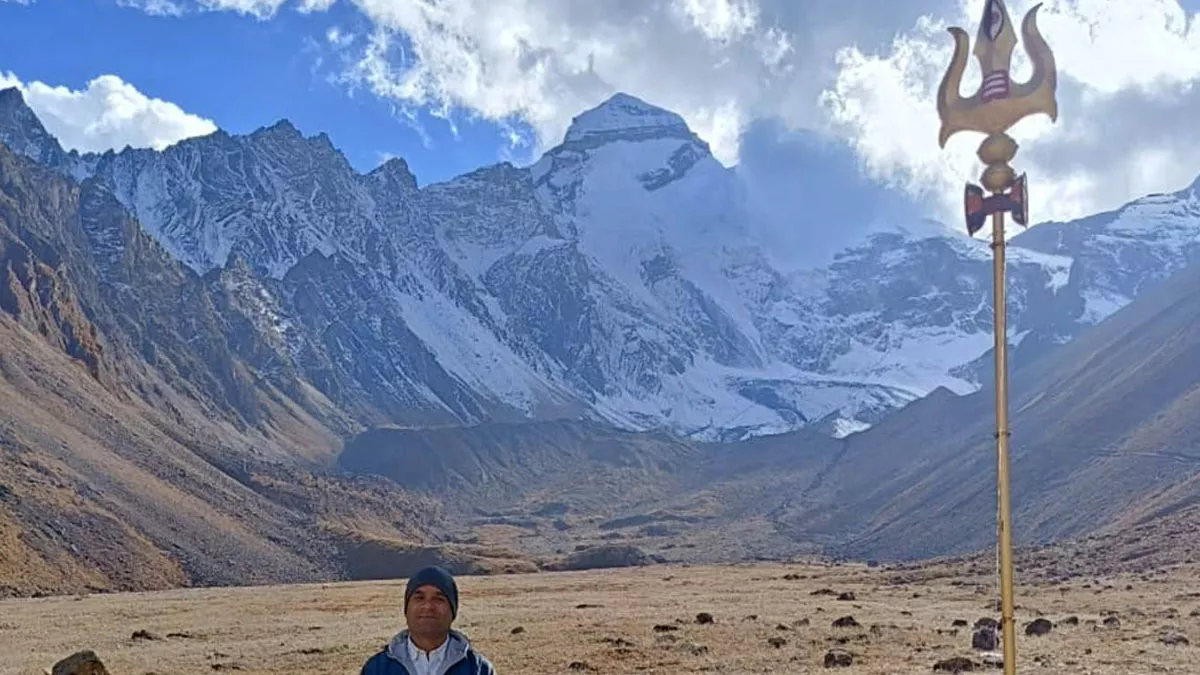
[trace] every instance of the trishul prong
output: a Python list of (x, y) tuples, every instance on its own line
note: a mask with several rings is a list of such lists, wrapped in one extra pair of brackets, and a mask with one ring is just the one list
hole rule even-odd
[(957, 26), (948, 29), (956, 42), (953, 57), (938, 90), (937, 107), (941, 123), (938, 143), (943, 147), (951, 136), (960, 131), (976, 131), (990, 135), (1003, 134), (1024, 117), (1039, 113), (1046, 113), (1053, 121), (1057, 119), (1056, 85), (1057, 77), (1054, 55), (1040, 33), (1037, 23), (1039, 4), (1030, 9), (1024, 17), (1022, 28), (1024, 47), (1033, 65), (1033, 73), (1029, 81), (1021, 84), (1013, 84), (1010, 76), (1011, 56), (1016, 43), (1016, 35), (1003, 0), (986, 0), (974, 51), (981, 70), (982, 80), (979, 90), (969, 98), (963, 98), (959, 91), (966, 68), (969, 40), (966, 32)]

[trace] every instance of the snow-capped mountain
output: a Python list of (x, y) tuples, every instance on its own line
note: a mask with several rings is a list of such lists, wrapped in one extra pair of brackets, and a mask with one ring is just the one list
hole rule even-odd
[[(205, 280), (222, 315), (227, 339), (260, 374), (291, 392), (303, 381), (364, 423), (472, 423), (487, 419), (588, 416), (632, 428), (661, 428), (700, 439), (739, 438), (820, 423), (837, 435), (863, 428), (884, 413), (942, 385), (963, 394), (980, 386), (991, 344), (990, 253), (987, 246), (934, 223), (906, 222), (875, 229), (850, 244), (826, 266), (783, 266), (770, 233), (789, 204), (769, 204), (745, 175), (721, 165), (679, 116), (622, 93), (576, 118), (561, 143), (529, 168), (499, 164), (421, 189), (402, 160), (393, 160), (365, 175), (355, 172), (324, 134), (307, 138), (285, 121), (241, 137), (219, 132), (159, 151), (131, 149), (94, 156), (64, 152), (13, 90), (0, 93), (0, 140), (18, 152), (78, 179), (102, 180), (156, 241)], [(1150, 197), (1119, 211), (1074, 223), (1037, 226), (1016, 238), (1010, 252), (1010, 329), (1019, 354), (1061, 343), (1105, 316), (1200, 253), (1200, 210), (1195, 186), (1176, 195)], [(805, 222), (803, 204), (795, 204), (794, 228), (818, 228), (829, 224)], [(767, 210), (777, 215), (768, 228), (761, 217)]]

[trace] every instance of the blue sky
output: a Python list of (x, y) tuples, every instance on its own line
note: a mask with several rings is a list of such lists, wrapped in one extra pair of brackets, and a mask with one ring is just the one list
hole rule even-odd
[[(945, 24), (964, 26), (973, 37), (983, 0), (663, 0), (139, 0), (0, 0), (0, 79), (21, 84), (32, 107), (62, 139), (118, 148), (205, 133), (210, 123), (241, 134), (286, 117), (307, 134), (325, 131), (359, 171), (371, 169), (387, 156), (403, 156), (424, 185), (503, 159), (526, 163), (560, 139), (572, 116), (621, 90), (681, 113), (726, 164), (768, 156), (777, 172), (812, 170), (814, 155), (790, 136), (809, 131), (841, 147), (865, 178), (903, 193), (935, 214), (957, 219), (962, 181), (977, 178), (976, 138), (957, 137), (945, 151), (937, 147), (933, 94), (949, 56)], [(1044, 218), (1067, 218), (1115, 207), (1148, 192), (1179, 189), (1200, 174), (1200, 86), (1200, 0), (1047, 0), (1040, 22), (1058, 57), (1060, 121), (1030, 120), (1012, 131), (1023, 147), (1019, 160), (1033, 182), (1034, 212)], [(1016, 22), (1034, 0), (1007, 0)], [(110, 76), (105, 87), (87, 87), (100, 76)], [(434, 113), (449, 109), (449, 122)]]

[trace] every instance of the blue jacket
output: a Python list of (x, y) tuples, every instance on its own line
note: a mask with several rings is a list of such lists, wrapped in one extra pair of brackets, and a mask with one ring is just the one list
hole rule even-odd
[[(465, 635), (451, 629), (446, 657), (436, 675), (496, 675), (492, 665), (484, 656), (473, 649)], [(411, 661), (407, 647), (408, 631), (404, 630), (392, 638), (387, 646), (367, 660), (359, 675), (412, 675), (416, 671)]]

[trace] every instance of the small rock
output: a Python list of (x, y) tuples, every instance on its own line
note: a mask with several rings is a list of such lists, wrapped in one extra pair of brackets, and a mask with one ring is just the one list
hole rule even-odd
[(824, 667), (828, 668), (839, 667), (849, 667), (853, 665), (853, 655), (843, 650), (829, 650), (824, 657)]
[(777, 649), (781, 648), (787, 644), (787, 640), (785, 638), (777, 636), (773, 636), (767, 640), (768, 644), (773, 647)]
[(579, 661), (574, 661), (567, 665), (569, 669), (578, 671), (593, 670), (592, 666), (590, 666), (587, 662)]
[(1180, 645), (1189, 645), (1189, 641), (1187, 637), (1177, 632), (1168, 632), (1160, 638), (1162, 643), (1169, 646)]
[(707, 612), (701, 612), (696, 615), (695, 620), (697, 624), (710, 624), (714, 623), (714, 618), (712, 614)]
[(855, 601), (857, 596), (852, 592), (843, 592), (837, 596), (837, 601)]
[(517, 635), (521, 634), (525, 632), (525, 628), (522, 626), (516, 626), (509, 632), (513, 635)]
[(969, 625), (967, 620), (963, 619), (957, 619), (952, 622), (952, 627), (965, 627)]
[(95, 653), (91, 650), (82, 650), (63, 659), (54, 665), (50, 675), (109, 675), (108, 671)]
[(991, 653), (981, 655), (981, 660), (983, 665), (998, 669), (1003, 667), (1003, 656), (1000, 654)]
[(995, 630), (986, 627), (975, 631), (972, 637), (972, 648), (979, 651), (993, 651), (997, 649), (999, 640)]
[(1064, 619), (1059, 623), (1062, 625), (1073, 626), (1077, 626), (1080, 622), (1078, 617), (1074, 616), (1071, 616)]
[(783, 631), (789, 631), (793, 628), (789, 626), (781, 623), (782, 624), (777, 624), (776, 629), (776, 630)]
[(832, 589), (827, 588), (823, 588), (817, 590), (810, 593), (810, 595), (815, 596), (836, 596), (839, 594)]
[(1053, 627), (1051, 622), (1044, 618), (1038, 618), (1026, 625), (1024, 633), (1028, 636), (1043, 636), (1050, 633)]
[(621, 637), (616, 638), (606, 637), (600, 641), (611, 644), (615, 647), (622, 649), (634, 647), (634, 643)]
[(653, 627), (653, 631), (662, 633), (665, 632), (671, 632), (679, 630), (678, 626), (667, 624), (658, 624)]
[(953, 657), (936, 662), (933, 667), (934, 671), (953, 673), (970, 672), (974, 671), (978, 667), (976, 663), (964, 657)]
[(1111, 628), (1115, 628), (1120, 627), (1120, 622), (1118, 618), (1114, 616), (1108, 616), (1102, 622), (1105, 627)]
[(131, 638), (133, 640), (143, 640), (152, 641), (161, 639), (158, 636), (144, 629), (140, 629), (132, 633)]
[(810, 625), (810, 620), (807, 618), (803, 618), (793, 622), (793, 626), (798, 628), (801, 627), (806, 627)]
[(861, 626), (854, 618), (853, 616), (845, 616), (832, 621), (832, 627), (837, 628), (853, 628)]

